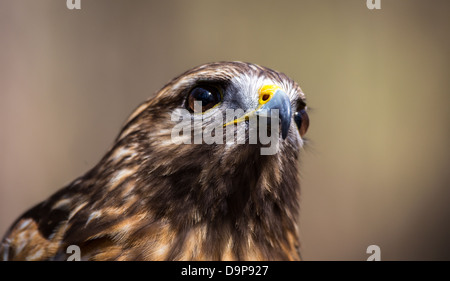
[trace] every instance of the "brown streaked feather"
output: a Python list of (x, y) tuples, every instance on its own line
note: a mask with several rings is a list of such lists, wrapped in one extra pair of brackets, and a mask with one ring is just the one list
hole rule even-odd
[(261, 145), (200, 145), (192, 144), (178, 145), (170, 143), (170, 130), (176, 123), (170, 119), (172, 110), (183, 108), (187, 92), (197, 83), (216, 82), (234, 89), (242, 89), (249, 85), (234, 85), (243, 81), (262, 78), (268, 79), (284, 87), (290, 95), (292, 104), (301, 101), (304, 107), (304, 96), (299, 86), (284, 74), (253, 64), (238, 62), (219, 62), (196, 67), (175, 78), (161, 89), (155, 98), (148, 100), (136, 109), (122, 129), (111, 149), (93, 169), (21, 216), (6, 234), (0, 246), (0, 260), (67, 260), (66, 248), (70, 245), (79, 245), (82, 260), (300, 260), (298, 231), (299, 191), (298, 161), (301, 144), (300, 137), (293, 127), (277, 154), (264, 156), (259, 153)]

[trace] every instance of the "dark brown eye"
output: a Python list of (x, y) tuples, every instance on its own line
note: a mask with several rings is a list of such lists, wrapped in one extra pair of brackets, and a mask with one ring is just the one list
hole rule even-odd
[(221, 96), (220, 91), (218, 88), (211, 86), (198, 86), (193, 88), (189, 94), (187, 104), (189, 109), (193, 112), (197, 113), (204, 112), (217, 104), (221, 101)]
[(296, 122), (299, 132), (302, 138), (305, 135), (309, 126), (309, 117), (305, 110), (303, 109), (299, 111), (294, 113), (294, 121)]

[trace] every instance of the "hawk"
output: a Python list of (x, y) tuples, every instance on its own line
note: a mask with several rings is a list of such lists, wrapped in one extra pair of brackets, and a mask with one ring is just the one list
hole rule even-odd
[[(156, 95), (139, 106), (129, 117), (109, 151), (95, 167), (19, 217), (5, 234), (0, 246), (0, 260), (67, 260), (67, 248), (73, 244), (79, 247), (81, 260), (300, 260), (298, 219), (300, 190), (299, 181), (299, 155), (309, 123), (304, 94), (298, 84), (282, 73), (255, 64), (240, 62), (218, 62), (198, 66), (180, 75), (164, 86)], [(195, 136), (194, 130), (206, 128), (216, 113), (224, 113), (231, 109), (241, 109), (242, 115), (225, 120), (217, 119), (222, 123), (212, 135), (219, 136), (219, 132), (227, 130), (237, 139), (238, 128), (245, 128), (239, 141), (208, 143), (191, 141)], [(258, 123), (257, 129), (267, 131), (273, 127), (280, 128), (273, 134), (278, 144), (275, 154), (263, 154), (260, 149), (267, 146), (258, 139), (254, 144), (249, 141), (251, 131), (250, 120), (255, 116), (260, 120), (276, 120), (278, 126), (269, 125), (262, 129)], [(183, 114), (187, 117), (189, 126), (201, 119), (200, 125), (184, 127), (187, 137), (183, 138), (173, 132)], [(273, 112), (278, 114), (263, 117), (262, 112)]]

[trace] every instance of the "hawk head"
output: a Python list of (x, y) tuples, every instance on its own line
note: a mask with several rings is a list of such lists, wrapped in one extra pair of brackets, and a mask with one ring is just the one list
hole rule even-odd
[[(150, 99), (137, 108), (127, 121), (111, 149), (93, 169), (20, 217), (7, 234), (2, 245), (3, 256), (12, 259), (19, 257), (25, 259), (32, 254), (39, 259), (62, 259), (68, 245), (79, 245), (83, 259), (200, 260), (296, 260), (300, 259), (298, 235), (299, 193), (299, 154), (309, 122), (304, 95), (299, 86), (284, 74), (254, 64), (239, 62), (220, 62), (202, 65), (192, 69), (175, 78)], [(20, 233), (36, 232), (34, 240), (29, 238), (21, 251), (17, 251)], [(39, 254), (34, 253), (33, 242), (46, 250)]]

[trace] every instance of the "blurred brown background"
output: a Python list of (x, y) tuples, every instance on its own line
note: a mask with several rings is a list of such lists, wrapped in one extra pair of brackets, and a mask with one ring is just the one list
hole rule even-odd
[(367, 260), (366, 248), (373, 243), (381, 247), (381, 260), (425, 260), (450, 259), (450, 137), (449, 82), (450, 64), (449, 1), (381, 0), (382, 10), (367, 10), (366, 0), (250, 1), (181, 1), (81, 0), (81, 10), (67, 10), (65, 0), (1, 0), (0, 6), (0, 236), (18, 215), (92, 167), (108, 149), (122, 124), (135, 107), (175, 76), (192, 67), (207, 62), (225, 60), (239, 60), (257, 63), (284, 72), (301, 84), (311, 106), (309, 144), (303, 153), (301, 233), (304, 260)]

